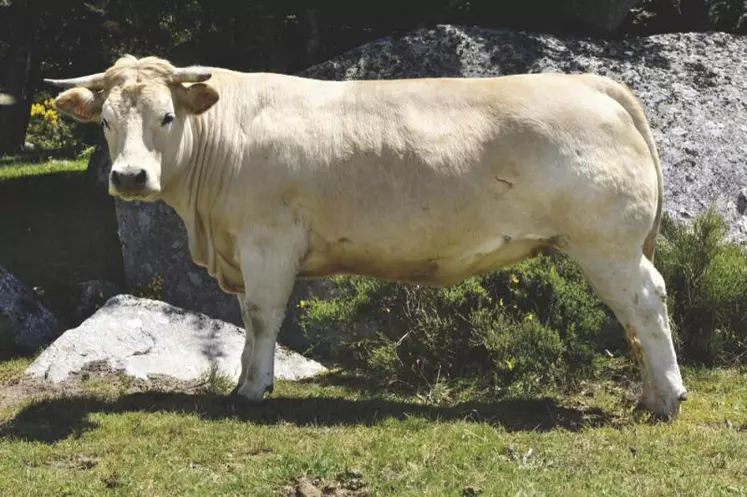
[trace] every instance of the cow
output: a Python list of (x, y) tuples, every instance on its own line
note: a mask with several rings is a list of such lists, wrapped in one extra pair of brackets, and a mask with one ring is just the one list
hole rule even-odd
[(295, 280), (349, 274), (413, 284), (444, 286), (512, 264), (547, 249), (563, 252), (579, 264), (595, 293), (609, 306), (621, 324), (641, 372), (641, 406), (666, 419), (675, 419), (687, 397), (676, 356), (667, 311), (665, 281), (652, 263), (662, 213), (663, 179), (656, 146), (641, 103), (625, 85), (599, 75), (543, 73), (481, 78), (422, 78), (391, 80), (327, 81), (273, 73), (245, 73), (217, 67), (176, 67), (163, 58), (125, 55), (103, 73), (46, 82), (65, 89), (55, 99), (57, 111), (80, 121), (101, 124), (112, 162), (108, 193), (126, 201), (163, 201), (174, 209), (187, 227), (190, 257), (216, 279), (222, 291), (237, 296), (246, 331), (240, 378), (231, 395), (249, 402), (259, 402), (273, 389), (275, 344)]

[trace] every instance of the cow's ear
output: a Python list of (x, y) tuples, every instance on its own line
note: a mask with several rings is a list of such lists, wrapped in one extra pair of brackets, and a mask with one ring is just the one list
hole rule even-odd
[(188, 113), (197, 115), (206, 111), (212, 107), (220, 98), (218, 92), (212, 87), (203, 83), (198, 83), (187, 86), (178, 85), (176, 93), (179, 103)]
[(95, 93), (86, 88), (76, 87), (59, 94), (55, 100), (55, 108), (60, 112), (84, 123), (93, 122), (99, 122), (104, 98), (101, 92)]

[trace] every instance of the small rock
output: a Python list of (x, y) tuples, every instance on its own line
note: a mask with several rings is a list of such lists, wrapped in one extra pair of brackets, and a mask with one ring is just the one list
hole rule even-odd
[(346, 471), (342, 476), (342, 478), (351, 479), (355, 479), (353, 478), (359, 479), (363, 477), (363, 475), (362, 471), (356, 468), (351, 468)]
[(471, 497), (479, 495), (482, 491), (482, 490), (472, 486), (467, 486), (462, 489), (462, 496), (465, 497)]
[(121, 485), (121, 477), (115, 473), (115, 474), (110, 475), (102, 478), (101, 480), (108, 489), (114, 489)]
[(522, 456), (522, 465), (526, 465), (528, 462), (532, 457), (534, 453), (534, 452), (533, 448), (529, 448), (527, 452)]
[(746, 211), (747, 213), (747, 193), (743, 190), (739, 192), (737, 199), (737, 211), (741, 214), (745, 214)]
[(690, 219), (694, 217), (692, 213), (688, 210), (682, 209), (684, 210), (680, 210), (680, 214), (682, 217)]
[(98, 460), (81, 454), (76, 457), (76, 464), (79, 469), (84, 470), (89, 470), (93, 468), (98, 464)]
[(733, 429), (734, 427), (732, 422), (728, 419), (725, 420), (725, 425), (727, 429)]

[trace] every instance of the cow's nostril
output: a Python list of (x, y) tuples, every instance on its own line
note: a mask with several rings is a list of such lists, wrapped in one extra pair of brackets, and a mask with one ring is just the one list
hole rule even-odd
[(146, 181), (146, 173), (143, 169), (136, 175), (135, 180), (135, 184), (139, 186), (145, 185)]
[(112, 171), (111, 174), (111, 179), (113, 184), (119, 186), (121, 183), (121, 178), (119, 173), (115, 171)]

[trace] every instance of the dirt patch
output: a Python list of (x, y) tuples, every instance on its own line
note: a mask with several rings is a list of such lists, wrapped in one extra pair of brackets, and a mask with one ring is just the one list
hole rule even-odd
[(168, 392), (201, 393), (205, 387), (204, 383), (199, 381), (185, 382), (163, 375), (153, 375), (146, 380), (133, 377), (112, 368), (104, 361), (90, 362), (78, 372), (71, 374), (68, 380), (56, 384), (44, 379), (26, 376), (17, 377), (4, 382), (0, 382), (0, 410), (30, 400), (39, 400), (53, 397), (59, 398), (97, 394), (110, 394), (123, 395), (142, 392)]
[(330, 480), (318, 477), (304, 476), (296, 479), (291, 486), (287, 487), (282, 494), (286, 497), (369, 497), (371, 493), (365, 480), (361, 472), (356, 470), (349, 470), (336, 476), (335, 480)]
[(0, 410), (19, 403), (25, 400), (30, 399), (43, 398), (49, 396), (59, 395), (61, 391), (54, 385), (39, 379), (26, 377), (22, 378), (16, 378), (0, 384)]

